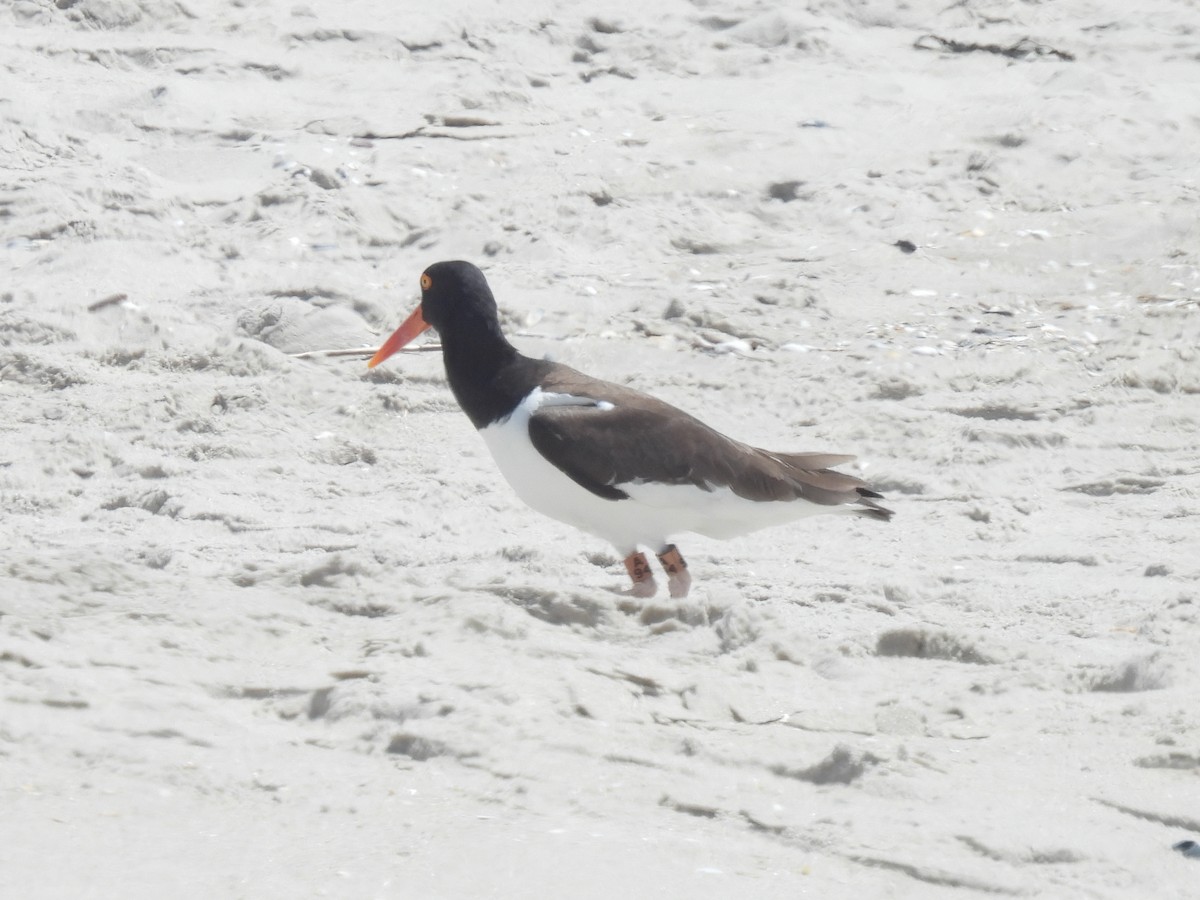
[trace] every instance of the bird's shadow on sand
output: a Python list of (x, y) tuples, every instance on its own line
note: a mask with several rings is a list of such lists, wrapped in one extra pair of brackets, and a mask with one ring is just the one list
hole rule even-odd
[(631, 621), (645, 627), (652, 633), (663, 633), (682, 629), (711, 626), (726, 611), (700, 599), (635, 598), (615, 589), (599, 589), (593, 592), (565, 591), (538, 585), (497, 584), (476, 586), (474, 589), (502, 598), (540, 621), (553, 625), (598, 628), (626, 625)]
[(600, 597), (592, 597), (581, 593), (565, 592), (534, 585), (497, 584), (479, 586), (475, 589), (500, 597), (537, 619), (552, 625), (598, 627), (613, 623), (613, 604)]

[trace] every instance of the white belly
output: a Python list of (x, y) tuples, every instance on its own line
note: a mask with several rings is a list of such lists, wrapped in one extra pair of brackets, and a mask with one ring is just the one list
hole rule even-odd
[(692, 485), (668, 485), (653, 483), (633, 483), (613, 485), (630, 496), (625, 500), (608, 500), (588, 491), (546, 460), (534, 447), (528, 432), (529, 417), (543, 404), (595, 403), (535, 389), (510, 416), (479, 431), (503, 475), (526, 505), (544, 514), (608, 541), (625, 557), (640, 546), (659, 553), (675, 535), (692, 532), (715, 538), (730, 538), (814, 514), (850, 511), (845, 507), (828, 507), (801, 500), (786, 502), (756, 502), (737, 496), (727, 487), (706, 491)]

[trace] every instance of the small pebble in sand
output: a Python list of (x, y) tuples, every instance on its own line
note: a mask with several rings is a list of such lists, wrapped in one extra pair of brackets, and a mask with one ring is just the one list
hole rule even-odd
[(1186, 857), (1194, 859), (1200, 859), (1200, 843), (1193, 840), (1183, 840), (1173, 845), (1173, 849), (1177, 851)]

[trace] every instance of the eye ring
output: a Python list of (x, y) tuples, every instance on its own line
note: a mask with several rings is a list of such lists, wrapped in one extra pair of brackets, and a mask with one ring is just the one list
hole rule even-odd
[(420, 277), (420, 286), (423, 292), (431, 289), (433, 283), (431, 278), (427, 273), (423, 273)]

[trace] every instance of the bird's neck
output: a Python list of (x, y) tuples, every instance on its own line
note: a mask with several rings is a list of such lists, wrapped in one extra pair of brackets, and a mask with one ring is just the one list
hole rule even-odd
[(442, 336), (443, 358), (449, 384), (459, 404), (478, 430), (507, 415), (533, 387), (533, 383), (525, 384), (521, 374), (531, 361), (521, 355), (506, 339), (496, 326), (491, 328), (489, 323), (472, 323), (475, 327), (456, 329)]

